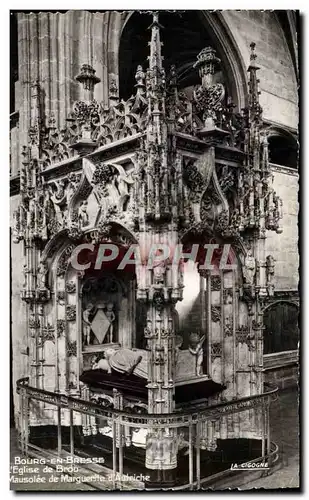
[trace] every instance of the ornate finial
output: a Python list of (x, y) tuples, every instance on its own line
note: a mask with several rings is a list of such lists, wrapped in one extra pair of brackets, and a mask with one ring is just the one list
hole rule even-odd
[(83, 90), (83, 96), (82, 100), (75, 102), (73, 106), (73, 111), (74, 117), (81, 127), (82, 133), (82, 139), (70, 146), (74, 149), (83, 154), (87, 153), (95, 148), (95, 143), (91, 138), (91, 125), (93, 118), (97, 119), (99, 107), (93, 96), (94, 90), (94, 86), (101, 81), (95, 74), (95, 70), (88, 64), (82, 64), (81, 71), (75, 78), (78, 82), (82, 84)]
[(111, 76), (109, 80), (109, 102), (110, 106), (112, 106), (118, 103), (119, 99), (118, 94), (118, 88), (116, 78), (113, 76)]
[(153, 19), (152, 23), (149, 27), (149, 29), (153, 28), (153, 26), (157, 26), (159, 28), (163, 28), (163, 27), (159, 22), (159, 15), (158, 11), (154, 11), (153, 14)]
[(32, 150), (32, 156), (38, 158), (40, 149), (42, 137), (42, 95), (40, 85), (37, 79), (31, 83), (30, 88), (30, 126), (28, 130), (28, 137), (30, 146)]
[(170, 68), (169, 79), (169, 84), (172, 88), (173, 87), (177, 86), (177, 72), (176, 67), (173, 63)]
[(260, 69), (257, 65), (256, 62), (257, 56), (255, 52), (255, 48), (256, 46), (255, 42), (251, 42), (250, 45), (251, 50), (250, 59), (250, 64), (248, 70), (253, 69), (257, 70)]
[(202, 83), (194, 92), (194, 99), (198, 110), (203, 111), (204, 128), (198, 131), (199, 135), (207, 137), (209, 141), (219, 137), (225, 136), (229, 133), (221, 129), (221, 125), (220, 125), (223, 106), (223, 102), (225, 97), (225, 89), (222, 83), (216, 83), (214, 79), (214, 75), (221, 61), (216, 55), (216, 51), (210, 47), (206, 47), (197, 55), (197, 61), (193, 67), (198, 68)]
[(162, 64), (163, 58), (161, 54), (161, 50), (162, 44), (160, 40), (160, 28), (164, 28), (161, 24), (160, 26), (158, 12), (153, 12), (153, 21), (149, 28), (151, 31), (151, 41), (149, 42), (150, 48), (150, 56), (148, 57), (149, 61), (149, 69), (151, 70), (155, 69), (162, 70), (163, 68)]
[(157, 11), (153, 13), (153, 23), (151, 24), (157, 23), (155, 24), (159, 24), (158, 12)]
[(55, 129), (56, 127), (56, 122), (55, 115), (52, 111), (47, 119), (47, 125), (49, 129)]
[(249, 119), (251, 123), (255, 122), (256, 124), (260, 123), (262, 113), (262, 109), (259, 103), (259, 98), (260, 92), (258, 87), (259, 81), (257, 77), (257, 72), (260, 68), (257, 66), (256, 61), (257, 55), (256, 57), (255, 48), (256, 45), (253, 41), (250, 45), (251, 50), (250, 59), (250, 63), (248, 68), (249, 76), (249, 80), (248, 84), (249, 88), (249, 97), (248, 101), (249, 115)]
[(199, 74), (202, 80), (202, 86), (206, 87), (213, 84), (213, 79), (212, 77), (214, 74), (221, 61), (216, 55), (216, 51), (210, 47), (206, 47), (199, 53), (197, 57), (197, 62), (192, 66), (199, 69)]
[(138, 65), (135, 76), (136, 83), (135, 87), (138, 89), (144, 89), (145, 85), (145, 74), (141, 65)]
[(109, 93), (114, 96), (116, 96), (118, 92), (118, 88), (117, 85), (115, 77), (114, 79), (113, 77), (110, 81), (109, 89)]
[(88, 64), (83, 64), (80, 72), (75, 78), (78, 82), (82, 84), (85, 94), (85, 98), (89, 98), (89, 100), (93, 100), (93, 96), (94, 86), (101, 81), (95, 74), (96, 71)]

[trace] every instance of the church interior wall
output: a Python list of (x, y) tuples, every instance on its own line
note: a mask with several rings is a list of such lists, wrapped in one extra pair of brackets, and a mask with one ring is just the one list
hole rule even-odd
[(296, 130), (298, 126), (298, 96), (297, 83), (291, 57), (283, 31), (274, 12), (256, 10), (223, 11), (222, 14), (230, 28), (244, 60), (248, 60), (249, 54), (248, 47), (252, 41), (256, 43), (259, 53), (260, 79), (260, 88), (261, 92), (260, 101), (263, 108), (264, 118), (269, 120), (292, 128)]
[(274, 186), (277, 193), (283, 200), (283, 215), (282, 226), (283, 230), (282, 234), (278, 234), (267, 231), (266, 248), (267, 254), (272, 254), (276, 260), (275, 290), (298, 290), (298, 269), (299, 265), (298, 250), (298, 212), (299, 208), (298, 199), (298, 177), (297, 173), (291, 169), (281, 168), (281, 171), (273, 170), (274, 178)]
[[(108, 103), (108, 87), (106, 83), (111, 74), (117, 81), (118, 75), (118, 49), (121, 13), (116, 12), (94, 13), (79, 10), (62, 13), (18, 13), (18, 50), (20, 55), (19, 60), (18, 75), (21, 87), (16, 99), (20, 104), (21, 143), (26, 143), (26, 137), (29, 118), (29, 95), (31, 82), (38, 80), (43, 92), (43, 104), (46, 117), (54, 117), (57, 126), (64, 126), (73, 102), (80, 97), (80, 87), (74, 78), (78, 73), (81, 65), (86, 63), (92, 65), (96, 70), (96, 75), (106, 84), (96, 86), (94, 97), (98, 102)], [(115, 31), (118, 25), (117, 38)]]

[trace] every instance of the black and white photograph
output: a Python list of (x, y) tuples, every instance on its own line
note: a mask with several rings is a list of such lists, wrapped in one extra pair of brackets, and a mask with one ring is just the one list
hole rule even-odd
[(166, 492), (299, 490), (300, 436), (299, 426), (300, 400), (299, 182), (300, 14), (298, 10), (88, 10), (86, 2), (83, 9), (8, 10), (10, 30), (10, 110), (9, 155), (10, 219), (10, 289), (9, 376), (10, 432), (9, 489), (20, 492), (96, 492), (121, 491)]

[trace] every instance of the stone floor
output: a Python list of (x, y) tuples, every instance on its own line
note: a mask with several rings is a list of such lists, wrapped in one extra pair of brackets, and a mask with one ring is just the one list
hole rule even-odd
[[(250, 482), (250, 477), (248, 472), (248, 482), (244, 486), (240, 486), (239, 489), (252, 489), (299, 488), (299, 434), (298, 397), (297, 390), (290, 389), (281, 392), (277, 401), (273, 403), (270, 414), (271, 432), (271, 440), (275, 442), (279, 445), (280, 459), (280, 463), (277, 469), (271, 475)], [(11, 484), (11, 489), (18, 491), (48, 491), (52, 490), (65, 491), (91, 490), (90, 485), (69, 483), (63, 484), (52, 484), (48, 482), (49, 474), (45, 474), (48, 480), (46, 484), (15, 485)], [(16, 445), (15, 432), (12, 430), (11, 449), (11, 465), (15, 457), (20, 455)]]
[(270, 414), (271, 432), (271, 440), (279, 445), (280, 461), (280, 467), (270, 475), (248, 483), (244, 489), (259, 488), (269, 489), (280, 488), (299, 488), (300, 484), (299, 473), (299, 426), (298, 403), (298, 394), (297, 390), (290, 389), (281, 392), (277, 401), (273, 403)]

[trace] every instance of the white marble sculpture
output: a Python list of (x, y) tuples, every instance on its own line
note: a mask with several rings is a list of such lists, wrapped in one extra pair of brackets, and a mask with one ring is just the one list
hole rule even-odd
[(202, 365), (203, 361), (203, 348), (202, 346), (205, 339), (205, 335), (201, 337), (196, 333), (191, 333), (189, 339), (189, 352), (193, 355), (194, 355), (196, 360), (195, 364), (196, 368), (196, 375), (198, 376), (203, 375), (203, 369)]

